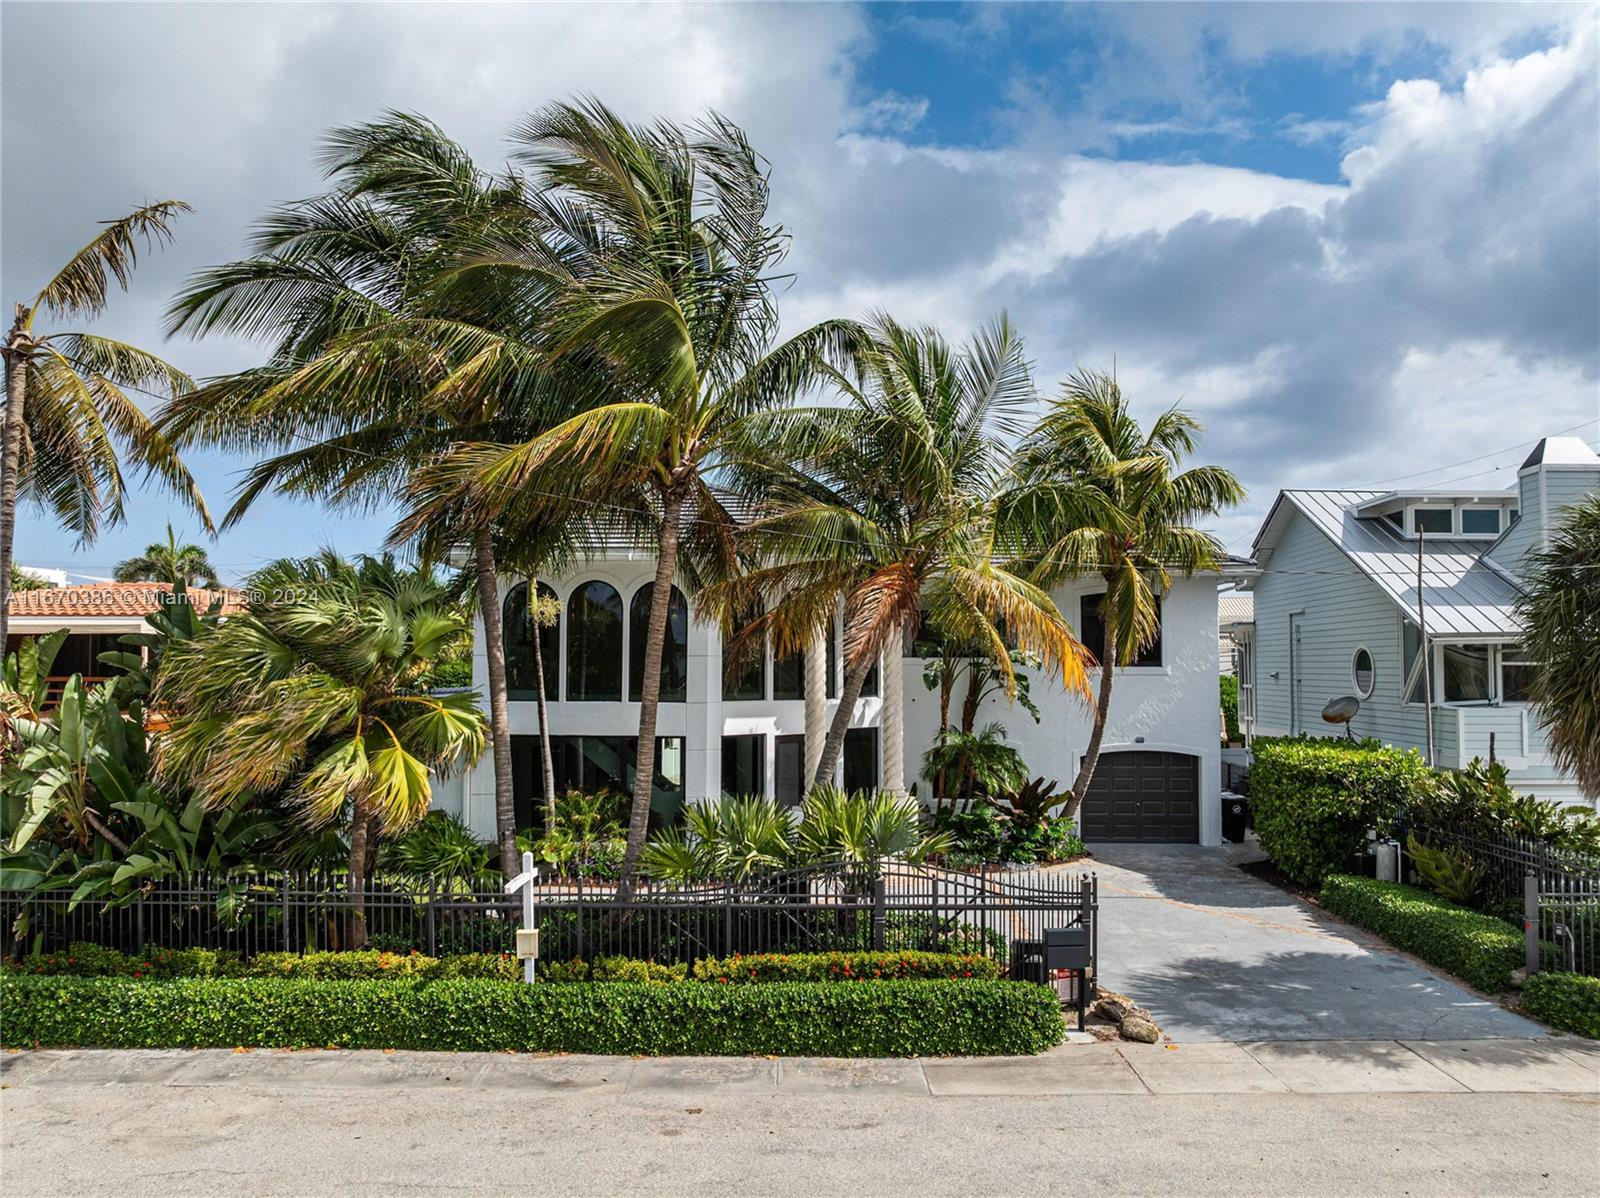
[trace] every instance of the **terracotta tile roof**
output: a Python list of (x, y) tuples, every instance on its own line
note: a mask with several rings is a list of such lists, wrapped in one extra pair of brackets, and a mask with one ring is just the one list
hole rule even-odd
[[(162, 606), (162, 596), (171, 594), (173, 588), (170, 583), (142, 582), (117, 583), (113, 582), (45, 588), (13, 592), (8, 596), (7, 611), (9, 617), (90, 618), (142, 617)], [(186, 592), (189, 601), (204, 613), (218, 596), (223, 600), (222, 613), (229, 614), (242, 610), (245, 596), (229, 587), (215, 591), (190, 587)]]

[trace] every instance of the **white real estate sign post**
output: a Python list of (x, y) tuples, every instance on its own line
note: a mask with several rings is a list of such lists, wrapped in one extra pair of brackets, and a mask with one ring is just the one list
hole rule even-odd
[(522, 891), (522, 924), (517, 933), (517, 954), (523, 964), (523, 981), (530, 984), (534, 983), (539, 936), (535, 910), (535, 898), (533, 883), (537, 881), (537, 873), (532, 852), (524, 852), (521, 857), (521, 872), (505, 884), (505, 893), (510, 894)]

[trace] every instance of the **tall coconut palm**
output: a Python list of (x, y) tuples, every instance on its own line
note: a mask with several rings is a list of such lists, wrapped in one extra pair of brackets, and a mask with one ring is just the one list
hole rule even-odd
[(350, 948), (367, 943), (363, 887), (379, 836), (399, 834), (425, 817), (431, 805), (430, 773), (459, 769), (482, 752), (485, 720), (470, 692), (435, 696), (413, 685), (441, 654), (469, 633), (466, 619), (428, 572), (398, 570), (391, 559), (362, 558), (350, 564), (326, 553), (317, 559), (278, 562), (251, 578), (252, 603), (206, 636), (168, 646), (151, 701), (168, 714), (167, 726), (155, 739), (155, 766), (161, 779), (191, 787), (208, 809), (231, 809), (259, 795), (282, 795), (313, 830), (347, 818), (349, 827)]
[(1001, 524), (1009, 544), (1023, 555), (1033, 580), (1050, 588), (1070, 579), (1098, 574), (1106, 588), (1098, 613), (1105, 631), (1091, 735), (1064, 814), (1071, 818), (1081, 806), (1097, 765), (1119, 662), (1132, 661), (1159, 634), (1159, 602), (1170, 588), (1172, 570), (1187, 575), (1219, 566), (1224, 551), (1215, 537), (1193, 526), (1195, 521), (1241, 501), (1244, 492), (1232, 474), (1219, 466), (1199, 466), (1179, 471), (1184, 457), (1194, 451), (1202, 425), (1176, 406), (1164, 411), (1145, 432), (1132, 414), (1114, 376), (1098, 372), (1075, 373), (1018, 450), (1014, 482), (1000, 499)]
[(149, 544), (144, 553), (117, 563), (113, 576), (119, 582), (144, 581), (168, 582), (172, 585), (218, 587), (218, 577), (204, 547), (188, 543), (178, 544), (171, 522), (167, 522), (167, 541)]
[(1087, 695), (1084, 653), (1048, 594), (998, 560), (991, 498), (1007, 467), (1006, 438), (1014, 434), (1034, 395), (1021, 339), (1003, 317), (981, 330), (959, 351), (932, 328), (910, 328), (880, 314), (850, 345), (842, 367), (826, 370), (845, 404), (774, 412), (750, 424), (734, 473), (742, 490), (769, 497), (740, 535), (740, 545), (756, 564), (741, 575), (708, 587), (701, 600), (726, 616), (771, 595), (781, 597), (743, 636), (771, 636), (780, 651), (794, 651), (825, 628), (843, 603), (845, 683), (812, 782), (830, 783), (857, 699), (874, 662), (884, 653), (884, 787), (903, 791), (903, 728), (895, 705), (903, 638), (924, 613), (948, 635), (992, 659), (1010, 694), (1014, 687), (1012, 647), (1031, 652), (1070, 689)]
[(652, 794), (663, 647), (673, 584), (681, 572), (694, 576), (698, 562), (726, 559), (735, 527), (711, 483), (725, 450), (749, 416), (780, 404), (805, 384), (822, 350), (841, 341), (843, 325), (823, 323), (776, 347), (777, 310), (772, 295), (773, 273), (786, 248), (783, 232), (767, 222), (768, 180), (742, 132), (719, 115), (684, 130), (662, 122), (645, 129), (629, 125), (596, 101), (553, 106), (525, 121), (517, 131), (522, 157), (544, 182), (535, 199), (544, 226), (539, 242), (489, 254), (465, 279), (491, 295), (513, 295), (529, 284), (553, 289), (545, 340), (552, 360), (588, 355), (603, 369), (604, 399), (538, 437), (520, 443), (465, 446), (432, 473), (423, 492), (445, 497), (463, 488), (516, 493), (531, 489), (567, 495), (571, 504), (645, 540), (657, 558), (645, 644), (634, 787), (621, 886), (630, 889), (645, 841)]
[(113, 280), (126, 291), (140, 252), (170, 241), (172, 220), (191, 209), (180, 200), (150, 204), (106, 225), (27, 303), (18, 303), (2, 348), (6, 382), (6, 401), (0, 435), (0, 645), (5, 641), (18, 499), (28, 499), (47, 510), (86, 545), (94, 540), (103, 524), (121, 522), (125, 492), (121, 459), (131, 460), (185, 499), (212, 530), (203, 498), (176, 451), (126, 392), (130, 390), (176, 396), (193, 386), (187, 375), (155, 355), (122, 342), (86, 332), (40, 332), (34, 325), (41, 311), (54, 319), (93, 318), (105, 311)]
[(1525, 630), (1524, 649), (1537, 664), (1530, 693), (1549, 736), (1552, 759), (1572, 772), (1586, 795), (1600, 795), (1600, 495), (1592, 495), (1570, 509), (1551, 532), (1548, 545), (1532, 556), (1523, 594), (1515, 611)]
[[(441, 280), (457, 265), (462, 241), (483, 236), (499, 221), (518, 223), (527, 217), (522, 179), (487, 175), (436, 126), (415, 116), (390, 112), (378, 121), (335, 130), (327, 137), (321, 165), (336, 185), (327, 193), (282, 207), (259, 222), (250, 257), (203, 272), (181, 294), (171, 309), (171, 328), (198, 336), (218, 330), (264, 340), (272, 347), (265, 365), (210, 381), (171, 405), (161, 424), (176, 441), (271, 453), (247, 474), (224, 524), (237, 522), (263, 492), (271, 491), (366, 508), (402, 495), (413, 472), (459, 439), (527, 436), (527, 356), (515, 329), (482, 327), (481, 313), (442, 291)], [(502, 869), (513, 870), (517, 859), (505, 663), (494, 530), (482, 505), (463, 504), (439, 515), (434, 544), (457, 541), (470, 545), (487, 658), (499, 850)], [(501, 311), (526, 324), (537, 307), (527, 293)]]

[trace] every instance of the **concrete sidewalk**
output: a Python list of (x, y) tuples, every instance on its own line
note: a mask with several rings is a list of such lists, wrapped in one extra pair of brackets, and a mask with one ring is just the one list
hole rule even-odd
[(356, 1051), (82, 1050), (11, 1052), (0, 1055), (0, 1084), (11, 1090), (128, 1086), (268, 1088), (274, 1090), (444, 1089), (615, 1094), (677, 1101), (697, 1096), (859, 1094), (931, 1097), (1289, 1093), (1540, 1093), (1600, 1095), (1600, 1043), (1562, 1038), (1538, 1040), (1422, 1041), (1302, 1041), (1165, 1045), (1069, 1044), (1037, 1057), (843, 1060), (806, 1058), (640, 1058)]

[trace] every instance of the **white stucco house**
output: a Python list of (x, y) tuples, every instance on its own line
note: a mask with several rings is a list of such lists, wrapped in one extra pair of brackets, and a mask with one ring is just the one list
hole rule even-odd
[[(1596, 801), (1551, 762), (1536, 710), (1525, 701), (1530, 664), (1520, 650), (1521, 633), (1512, 611), (1529, 554), (1546, 544), (1564, 509), (1600, 488), (1600, 456), (1575, 436), (1540, 440), (1520, 468), (1516, 487), (1501, 491), (1296, 490), (1280, 492), (1254, 542), (1258, 574), (1242, 583), (1255, 596), (1252, 620), (1229, 628), (1243, 662), (1241, 712), (1253, 735), (1341, 735), (1320, 716), (1329, 700), (1350, 695), (1361, 701), (1350, 732), (1428, 752), (1431, 713), (1433, 763), (1453, 769), (1492, 755), (1507, 765), (1513, 786), (1543, 798), (1591, 805)], [(1425, 661), (1433, 689), (1430, 702), (1424, 682)]]
[[(1216, 573), (1177, 581), (1163, 603), (1161, 639), (1140, 661), (1119, 671), (1100, 767), (1082, 819), (1085, 838), (1220, 842)], [(787, 804), (798, 803), (821, 738), (807, 738), (808, 693), (814, 729), (825, 729), (834, 716), (842, 680), (837, 633), (791, 660), (765, 659), (732, 683), (724, 677), (721, 633), (694, 617), (690, 602), (674, 603), (660, 713), (655, 815), (671, 819), (683, 805), (729, 793), (761, 793)], [(561, 578), (543, 578), (537, 586), (561, 606), (560, 626), (541, 631), (557, 788), (631, 787), (644, 628), (655, 566), (649, 554), (610, 551)], [(916, 775), (938, 728), (938, 696), (923, 686), (923, 660), (904, 655), (882, 663), (854, 710), (837, 780), (850, 789), (903, 783), (926, 799), (930, 787)], [(1034, 773), (1070, 785), (1089, 735), (1089, 708), (1055, 681), (1040, 676), (1031, 683), (1041, 722), (999, 698), (984, 701), (977, 726), (999, 719)], [(527, 583), (503, 583), (518, 826), (534, 823), (535, 796), (542, 793)], [(487, 753), (457, 787), (444, 787), (435, 802), (461, 815), (480, 836), (494, 831), (493, 768)], [(1092, 605), (1100, 588), (1087, 581), (1056, 593), (1059, 608), (1091, 646), (1097, 638)], [(883, 717), (899, 684), (903, 746), (884, 734)], [(472, 680), (481, 694), (488, 690), (480, 627)], [(893, 752), (904, 754), (899, 779)]]

